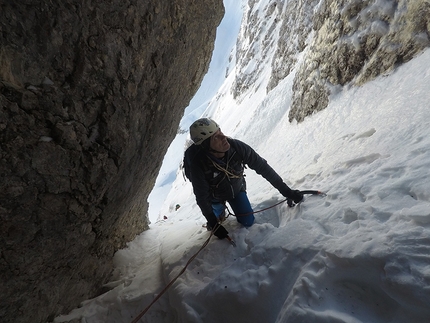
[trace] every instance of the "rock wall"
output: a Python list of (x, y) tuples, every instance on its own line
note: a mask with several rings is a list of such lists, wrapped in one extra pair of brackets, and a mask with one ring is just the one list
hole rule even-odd
[(293, 100), (285, 107), (290, 109), (289, 120), (303, 121), (305, 117), (326, 108), (329, 101), (329, 96), (348, 84), (358, 86), (393, 70), (399, 65), (408, 61), (430, 45), (430, 0), (302, 0), (298, 1), (280, 0), (265, 2), (254, 0), (248, 0), (237, 44), (236, 59), (237, 63), (235, 83), (232, 90), (234, 96), (239, 102), (254, 85), (267, 66), (271, 65), (271, 73), (266, 84), (266, 92), (270, 91), (289, 75), (294, 73)]
[(48, 2), (27, 0), (1, 2), (0, 7), (0, 243), (1, 248), (0, 267), (2, 290), (0, 297), (0, 316), (2, 322), (45, 322), (77, 306), (79, 302), (95, 295), (111, 273), (113, 253), (148, 227), (147, 197), (152, 188), (166, 150), (174, 136), (184, 109), (197, 89), (209, 65), (217, 26), (223, 15), (222, 0), (162, 1), (116, 0), (107, 2), (100, 0), (69, 0)]
[(430, 2), (426, 0), (416, 0), (412, 1), (402, 0), (328, 0), (320, 2), (315, 11), (312, 26), (314, 35), (303, 61), (297, 72), (293, 87), (294, 93), (293, 100), (289, 116), (290, 122), (294, 119), (300, 122), (307, 116), (327, 107), (330, 94), (336, 93), (339, 87), (349, 84), (358, 86), (393, 70), (398, 66), (410, 60), (417, 54), (430, 45)]

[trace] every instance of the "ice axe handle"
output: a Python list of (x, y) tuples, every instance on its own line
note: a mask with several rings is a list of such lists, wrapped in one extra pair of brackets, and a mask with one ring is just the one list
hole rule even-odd
[(316, 190), (304, 190), (300, 192), (303, 194), (318, 195), (322, 196), (326, 196), (326, 193)]
[(230, 239), (232, 238), (228, 236), (226, 237), (227, 239), (231, 244), (232, 245), (235, 247), (236, 247), (236, 244), (233, 239)]
[[(316, 190), (301, 190), (303, 191), (299, 191), (304, 195), (306, 194), (313, 195), (318, 195), (323, 197), (327, 195), (323, 192)], [(287, 198), (287, 203), (289, 207), (293, 207), (298, 203), (294, 203), (292, 199)]]

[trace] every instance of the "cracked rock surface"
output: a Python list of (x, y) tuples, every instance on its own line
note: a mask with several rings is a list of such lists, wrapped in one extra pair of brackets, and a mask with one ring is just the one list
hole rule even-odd
[(51, 3), (29, 1), (1, 3), (0, 8), (0, 234), (1, 247), (0, 268), (2, 283), (0, 316), (3, 322), (46, 322), (78, 305), (82, 301), (96, 295), (111, 273), (113, 253), (148, 227), (147, 197), (153, 186), (165, 152), (174, 136), (184, 110), (197, 89), (209, 65), (217, 26), (224, 13), (222, 0), (152, 2), (128, 0), (106, 2), (65, 0)]

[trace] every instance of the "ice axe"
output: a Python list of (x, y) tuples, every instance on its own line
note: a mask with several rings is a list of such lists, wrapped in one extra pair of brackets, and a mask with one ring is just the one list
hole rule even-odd
[[(311, 195), (315, 195), (326, 196), (326, 194), (320, 191), (316, 190), (301, 190), (303, 191), (299, 191), (304, 195), (306, 194)], [(296, 205), (291, 199), (287, 199), (287, 203), (289, 207), (294, 207)]]
[(226, 239), (229, 241), (232, 246), (236, 247), (236, 243), (235, 242), (231, 237), (227, 235)]

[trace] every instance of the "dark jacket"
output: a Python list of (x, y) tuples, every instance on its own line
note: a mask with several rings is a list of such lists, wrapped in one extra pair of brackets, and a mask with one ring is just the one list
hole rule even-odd
[[(280, 176), (267, 164), (266, 160), (261, 157), (249, 146), (239, 140), (228, 138), (231, 147), (220, 161), (204, 150), (194, 147), (194, 155), (190, 159), (190, 169), (192, 180), (193, 190), (196, 197), (196, 201), (206, 219), (212, 227), (218, 222), (213, 212), (212, 203), (227, 201), (234, 198), (239, 192), (246, 190), (246, 183), (243, 174), (245, 165), (252, 169), (269, 181), (283, 195), (288, 197), (291, 193), (291, 189), (285, 184)], [(216, 167), (215, 163), (228, 171), (228, 175)]]

